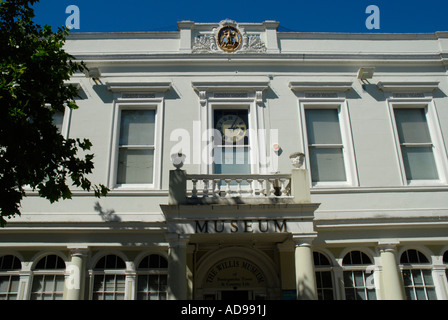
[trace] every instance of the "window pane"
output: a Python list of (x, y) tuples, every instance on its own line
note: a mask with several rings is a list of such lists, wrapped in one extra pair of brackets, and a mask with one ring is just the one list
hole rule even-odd
[(362, 271), (356, 271), (354, 272), (355, 286), (358, 287), (364, 287), (364, 272)]
[(406, 286), (412, 286), (413, 282), (412, 284), (411, 274), (411, 270), (403, 270), (402, 272), (404, 284)]
[(137, 289), (139, 292), (144, 291), (148, 291), (148, 276), (144, 275), (140, 275), (138, 278), (138, 289)]
[(427, 292), (428, 300), (437, 300), (437, 296), (435, 290), (435, 288), (426, 288)]
[(11, 276), (11, 281), (10, 292), (14, 292), (17, 293), (18, 291), (19, 284), (20, 280), (19, 282), (20, 277), (18, 276)]
[(62, 132), (62, 128), (64, 115), (64, 112), (59, 111), (55, 111), (52, 118), (53, 118), (53, 123), (57, 128), (60, 134)]
[(426, 300), (426, 298), (425, 289), (421, 287), (417, 287), (416, 289), (415, 287), (416, 297), (417, 295), (417, 300)]
[(421, 274), (421, 270), (412, 270), (412, 274), (414, 281), (414, 285), (423, 285), (423, 279)]
[(312, 180), (313, 182), (324, 181), (346, 181), (346, 176), (344, 162), (342, 151), (342, 149), (336, 148), (316, 148), (310, 147), (309, 151), (311, 170)]
[(357, 299), (355, 297), (355, 290), (351, 288), (346, 288), (345, 291), (345, 296), (346, 300), (353, 300)]
[(352, 272), (350, 271), (344, 271), (344, 279), (345, 287), (352, 287), (354, 286)]
[(438, 175), (433, 153), (432, 147), (406, 147), (402, 146), (401, 151), (402, 149), (403, 160), (405, 168), (407, 180), (411, 180), (434, 179), (438, 179)]
[(155, 110), (122, 110), (121, 114), (120, 130), (120, 134), (119, 145), (154, 145)]
[(305, 112), (306, 121), (308, 138), (308, 142), (310, 145), (315, 144), (342, 144), (342, 141), (339, 124), (338, 111), (337, 109), (307, 109)]
[(364, 289), (359, 289), (357, 290), (356, 291), (356, 299), (359, 300), (366, 300), (366, 295)]
[(430, 143), (431, 140), (426, 120), (425, 111), (424, 109), (420, 108), (404, 109), (398, 108), (394, 110), (397, 125), (397, 129), (400, 141), (400, 143)]
[(159, 290), (162, 291), (167, 291), (167, 275), (160, 275), (159, 284), (160, 285)]
[(215, 174), (250, 174), (251, 170), (249, 159), (249, 147), (227, 148), (214, 147)]
[(321, 272), (322, 279), (322, 283), (323, 287), (327, 288), (331, 288), (332, 286), (331, 272), (329, 271), (327, 272)]
[(405, 289), (406, 295), (408, 300), (416, 300), (416, 298), (414, 292), (413, 287), (405, 287)]
[(432, 274), (431, 270), (422, 270), (423, 275), (425, 283), (425, 285), (433, 285), (433, 281)]
[(376, 300), (376, 294), (375, 289), (367, 289), (367, 295), (369, 300)]
[(9, 288), (8, 289), (9, 283), (9, 276), (1, 276), (0, 279), (0, 293), (7, 293)]
[(142, 183), (153, 183), (153, 172), (154, 150), (150, 149), (130, 149), (120, 148), (119, 153), (119, 159), (117, 181), (118, 184), (133, 183), (137, 184)]

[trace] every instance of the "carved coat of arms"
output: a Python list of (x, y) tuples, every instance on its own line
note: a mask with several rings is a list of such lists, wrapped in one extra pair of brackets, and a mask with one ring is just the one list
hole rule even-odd
[(217, 40), (219, 48), (220, 48), (224, 51), (228, 52), (232, 52), (236, 51), (240, 47), (242, 42), (242, 38), (240, 32), (235, 27), (229, 26), (224, 26), (218, 31), (218, 35)]
[(266, 52), (266, 47), (258, 34), (247, 34), (243, 29), (239, 27), (235, 21), (231, 20), (222, 20), (219, 28), (214, 29), (213, 33), (199, 35), (195, 40), (192, 50), (193, 53), (217, 53), (221, 52), (228, 53), (262, 53)]

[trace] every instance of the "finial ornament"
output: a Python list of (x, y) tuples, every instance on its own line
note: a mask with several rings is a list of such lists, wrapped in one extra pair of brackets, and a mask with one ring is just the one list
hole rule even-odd
[(174, 167), (176, 167), (177, 170), (181, 170), (180, 169), (183, 165), (186, 158), (186, 155), (181, 153), (182, 152), (177, 152), (179, 153), (172, 154), (171, 156)]
[(294, 152), (296, 153), (292, 153), (289, 158), (290, 158), (292, 164), (294, 168), (301, 168), (303, 165), (305, 157), (305, 154), (301, 152)]

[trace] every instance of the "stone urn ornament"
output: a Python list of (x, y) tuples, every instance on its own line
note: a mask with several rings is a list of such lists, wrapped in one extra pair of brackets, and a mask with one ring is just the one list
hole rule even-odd
[(172, 154), (171, 156), (174, 167), (176, 167), (176, 170), (180, 170), (180, 169), (183, 165), (186, 158), (186, 155), (181, 153), (182, 152), (177, 152), (179, 153)]
[(296, 153), (292, 153), (289, 158), (290, 158), (292, 164), (294, 168), (301, 168), (303, 165), (305, 157), (305, 154), (301, 152), (294, 152)]

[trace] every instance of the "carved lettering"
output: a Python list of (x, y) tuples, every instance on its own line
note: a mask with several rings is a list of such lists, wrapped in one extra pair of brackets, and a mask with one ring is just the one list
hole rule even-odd
[(202, 226), (200, 225), (200, 221), (196, 221), (196, 224), (195, 233), (208, 233), (208, 222), (206, 221), (203, 222)]
[(195, 221), (195, 233), (201, 234), (206, 233), (268, 233), (270, 232), (275, 233), (284, 232), (288, 232), (287, 224), (287, 220), (263, 219), (253, 221), (251, 220), (200, 220)]
[[(287, 220), (283, 220), (282, 224), (280, 225), (279, 226), (279, 221), (275, 220), (275, 232), (282, 232), (283, 229), (283, 232), (287, 232), (286, 221)], [(277, 229), (278, 227), (278, 231)]]

